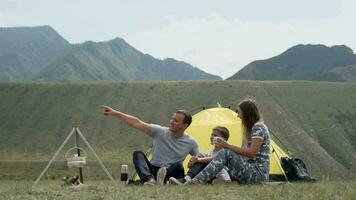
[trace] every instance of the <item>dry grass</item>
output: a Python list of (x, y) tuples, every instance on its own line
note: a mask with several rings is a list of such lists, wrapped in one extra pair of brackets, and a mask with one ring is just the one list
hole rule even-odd
[(24, 181), (0, 181), (0, 199), (12, 200), (19, 199), (63, 199), (67, 200), (74, 199), (83, 199), (87, 200), (96, 199), (169, 199), (223, 199), (289, 199), (293, 200), (314, 199), (354, 199), (356, 195), (356, 182), (328, 182), (306, 183), (299, 183), (275, 185), (252, 185), (248, 186), (234, 185), (221, 185), (217, 186), (207, 185), (181, 186), (125, 186), (120, 184), (116, 186), (108, 181), (99, 181), (89, 182), (84, 186), (79, 189), (67, 188), (61, 187), (61, 181), (42, 181), (32, 192), (31, 189), (32, 182)]

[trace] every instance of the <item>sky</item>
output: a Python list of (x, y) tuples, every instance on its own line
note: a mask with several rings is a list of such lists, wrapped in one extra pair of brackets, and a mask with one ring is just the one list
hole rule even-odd
[(138, 50), (160, 59), (171, 58), (187, 62), (207, 72), (226, 78), (230, 77), (252, 61), (266, 59), (280, 54), (289, 48), (298, 44), (323, 44), (327, 46), (340, 45), (346, 45), (356, 51), (356, 1), (352, 0), (243, 0), (104, 0), (22, 0), (0, 0), (0, 27), (32, 26), (49, 25), (71, 43), (81, 43), (88, 40), (97, 41), (107, 41), (117, 37), (122, 38)]

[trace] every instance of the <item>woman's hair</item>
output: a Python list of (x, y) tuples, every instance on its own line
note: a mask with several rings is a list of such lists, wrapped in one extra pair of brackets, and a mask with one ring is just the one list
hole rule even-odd
[(238, 108), (238, 112), (242, 112), (242, 123), (248, 137), (249, 140), (250, 135), (253, 125), (257, 122), (262, 118), (257, 107), (257, 103), (253, 100), (249, 98), (247, 98), (239, 103)]
[(218, 126), (214, 128), (213, 131), (216, 131), (220, 133), (223, 138), (227, 141), (228, 141), (229, 137), (229, 131), (226, 127)]

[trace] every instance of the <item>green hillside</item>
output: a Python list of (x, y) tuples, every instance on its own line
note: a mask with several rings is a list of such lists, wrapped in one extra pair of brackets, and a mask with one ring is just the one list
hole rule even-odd
[(228, 79), (235, 80), (313, 80), (336, 81), (344, 81), (346, 82), (355, 81), (356, 73), (355, 67), (356, 61), (356, 56), (353, 52), (353, 50), (348, 47), (343, 45), (328, 47), (324, 45), (296, 45), (279, 55), (268, 59), (254, 61), (247, 65), (242, 69), (231, 77)]
[(87, 42), (78, 45), (74, 45), (72, 51), (65, 56), (59, 58), (48, 66), (43, 72), (38, 75), (35, 81), (45, 81), (68, 82), (99, 80), (132, 81), (135, 80), (221, 80), (221, 78), (204, 72), (194, 67), (189, 64), (171, 59), (159, 60), (147, 54), (144, 54), (131, 46), (122, 39), (117, 38), (107, 42)]
[(234, 105), (247, 96), (254, 97), (258, 102), (265, 120), (270, 129), (289, 150), (294, 155), (302, 158), (311, 169), (313, 174), (318, 177), (322, 175), (341, 178), (356, 172), (356, 150), (356, 83), (344, 83), (289, 81), (282, 82), (228, 81), (193, 81), (179, 82), (171, 81), (169, 82), (90, 82), (73, 84), (24, 84), (4, 83), (0, 84), (0, 160), (21, 159), (25, 160), (42, 159), (48, 159), (55, 151), (74, 126), (78, 126), (104, 159), (131, 162), (131, 153), (137, 149), (145, 150), (151, 143), (150, 138), (137, 132), (114, 119), (103, 117), (98, 106), (102, 104), (110, 105), (125, 112), (138, 116), (145, 121), (167, 125), (171, 114), (178, 109), (198, 110), (203, 106), (216, 105), (217, 101), (226, 106)]
[(355, 65), (351, 65), (339, 67), (335, 67), (335, 68), (331, 70), (322, 77), (323, 80), (336, 81), (344, 81), (346, 80), (351, 82), (356, 82), (356, 63)]
[(32, 80), (33, 76), (42, 70), (54, 59), (66, 53), (72, 46), (52, 28), (48, 26), (40, 26), (38, 27), (26, 27), (4, 28), (0, 28), (0, 81), (7, 81), (20, 82)]

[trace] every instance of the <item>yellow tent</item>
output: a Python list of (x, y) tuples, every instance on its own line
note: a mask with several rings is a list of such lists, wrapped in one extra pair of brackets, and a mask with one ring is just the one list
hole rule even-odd
[[(197, 142), (199, 146), (199, 152), (204, 152), (213, 148), (210, 143), (210, 136), (213, 128), (217, 126), (224, 126), (229, 130), (230, 134), (229, 143), (234, 145), (241, 146), (242, 144), (242, 127), (241, 120), (238, 118), (236, 113), (232, 110), (228, 108), (217, 107), (203, 110), (194, 115), (193, 114), (193, 119), (191, 124), (186, 131), (186, 133), (194, 138)], [(281, 166), (280, 159), (282, 157), (288, 157), (288, 155), (270, 138), (270, 145), (271, 149), (270, 156), (270, 176), (275, 176), (284, 179), (284, 171)], [(183, 163), (186, 168), (190, 156), (188, 156)]]

